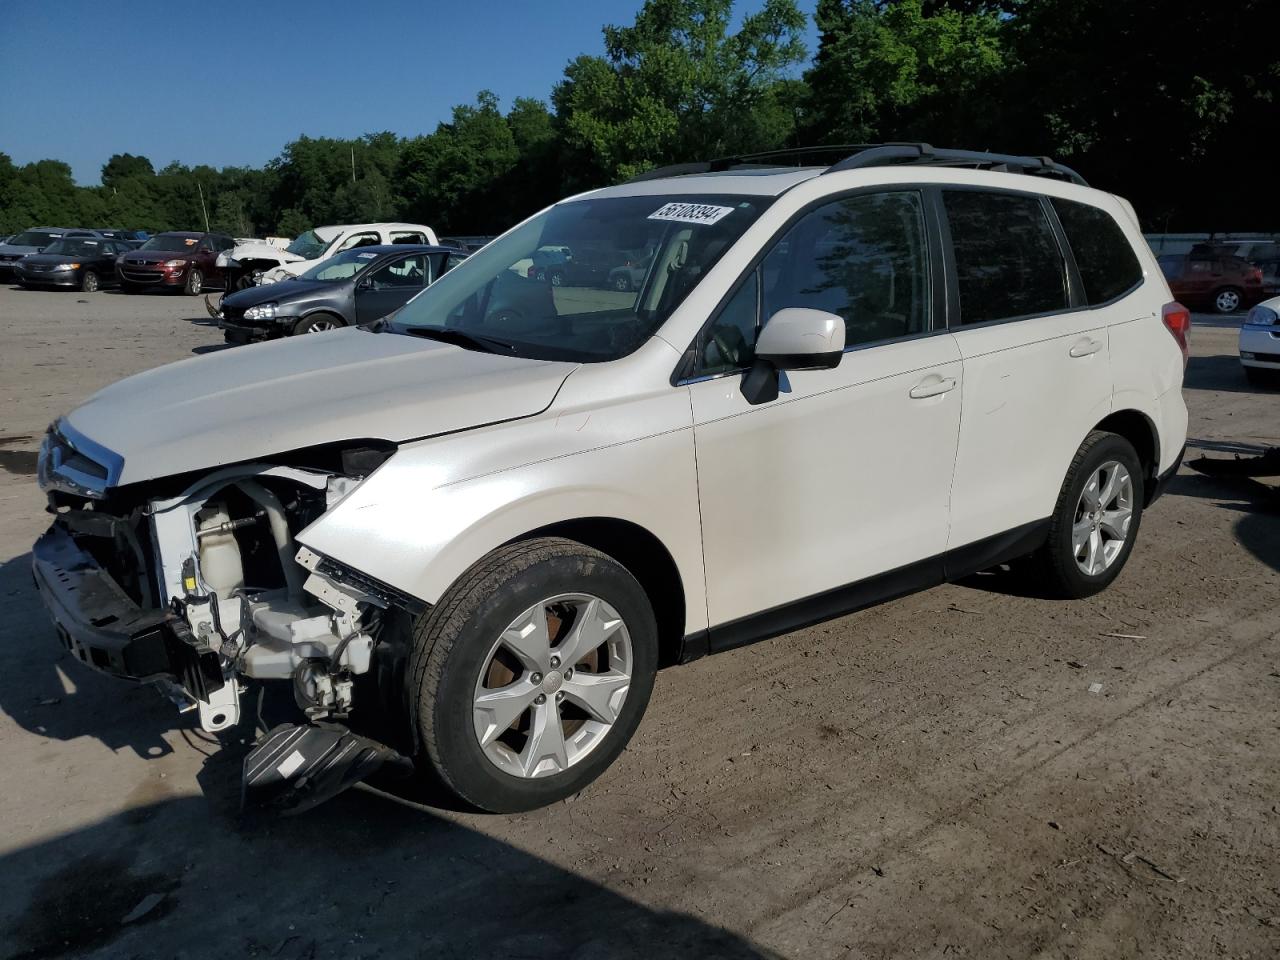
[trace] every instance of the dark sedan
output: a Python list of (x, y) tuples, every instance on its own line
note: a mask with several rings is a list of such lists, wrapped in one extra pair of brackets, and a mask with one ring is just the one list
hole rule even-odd
[(38, 253), (28, 255), (16, 263), (16, 280), (23, 288), (65, 288), (91, 292), (116, 282), (115, 269), (116, 260), (119, 255), (131, 249), (125, 241), (105, 238), (79, 237), (68, 236), (54, 241)]
[(457, 250), (438, 246), (396, 244), (353, 248), (321, 262), (298, 277), (253, 287), (224, 296), (216, 313), (227, 342), (240, 343), (306, 333), (317, 333), (345, 326), (369, 323), (393, 312), (466, 256)]
[(223, 234), (175, 231), (156, 234), (137, 249), (129, 252), (117, 261), (117, 270), (124, 292), (138, 292), (147, 288), (178, 289), (192, 295), (198, 295), (208, 287), (226, 288), (226, 269), (217, 266), (218, 255), (234, 246), (234, 239)]

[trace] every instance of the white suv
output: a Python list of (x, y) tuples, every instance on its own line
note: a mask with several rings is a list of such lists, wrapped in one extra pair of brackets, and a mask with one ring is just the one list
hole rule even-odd
[[(67, 648), (107, 672), (155, 681), (197, 709), (206, 731), (232, 726), (248, 681), (287, 680), (305, 717), (330, 720), (390, 712), (402, 733), (390, 746), (432, 768), (466, 801), (494, 812), (536, 808), (584, 788), (618, 756), (641, 720), (659, 666), (737, 647), (1012, 560), (1024, 564), (1046, 594), (1082, 598), (1106, 587), (1126, 564), (1144, 511), (1180, 462), (1188, 418), (1181, 394), (1189, 315), (1171, 296), (1129, 206), (1049, 161), (897, 145), (864, 151), (830, 167), (728, 170), (645, 178), (568, 199), (525, 221), (444, 276), (386, 322), (184, 361), (111, 385), (51, 427), (38, 469), (57, 519), (34, 548), (35, 576)], [(245, 764), (250, 787), (283, 791), (284, 803), (313, 802), (336, 765), (346, 784), (393, 754), (389, 747), (327, 725), (276, 730)], [(645, 274), (626, 292), (590, 279), (554, 285), (510, 268), (550, 245), (589, 250), (603, 263), (653, 249)]]

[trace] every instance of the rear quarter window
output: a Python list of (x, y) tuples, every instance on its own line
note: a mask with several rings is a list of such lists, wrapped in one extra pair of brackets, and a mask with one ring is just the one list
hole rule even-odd
[(1052, 202), (1070, 246), (1082, 280), (1088, 305), (1095, 306), (1114, 300), (1136, 288), (1142, 282), (1142, 268), (1132, 248), (1120, 227), (1109, 213), (1092, 205), (1053, 197)]

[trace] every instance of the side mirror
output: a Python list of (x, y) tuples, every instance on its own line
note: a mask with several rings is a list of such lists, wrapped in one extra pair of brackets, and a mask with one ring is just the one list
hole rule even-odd
[(835, 314), (807, 308), (785, 308), (772, 315), (763, 328), (757, 340), (754, 364), (743, 379), (741, 388), (745, 398), (753, 405), (777, 399), (779, 384), (779, 370), (816, 370), (833, 369), (841, 362), (845, 344), (845, 324), (843, 318)]

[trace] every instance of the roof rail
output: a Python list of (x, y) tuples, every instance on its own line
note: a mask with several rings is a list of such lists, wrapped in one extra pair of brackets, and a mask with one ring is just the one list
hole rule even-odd
[[(638, 175), (625, 182), (632, 183), (677, 176), (789, 165), (785, 162), (823, 155), (836, 155), (842, 158), (826, 168), (824, 173), (897, 164), (963, 167), (1053, 177), (1088, 186), (1083, 177), (1072, 169), (1049, 158), (936, 148), (924, 142), (889, 142), (881, 144), (848, 144), (782, 149), (720, 158), (712, 160), (663, 166)], [(778, 159), (783, 163), (763, 162)]]
[(929, 143), (893, 143), (870, 147), (849, 156), (828, 168), (825, 174), (845, 170), (897, 164), (911, 164), (970, 167), (977, 169), (1055, 177), (1086, 186), (1088, 182), (1076, 171), (1047, 157), (1022, 156), (987, 152), (934, 148)]

